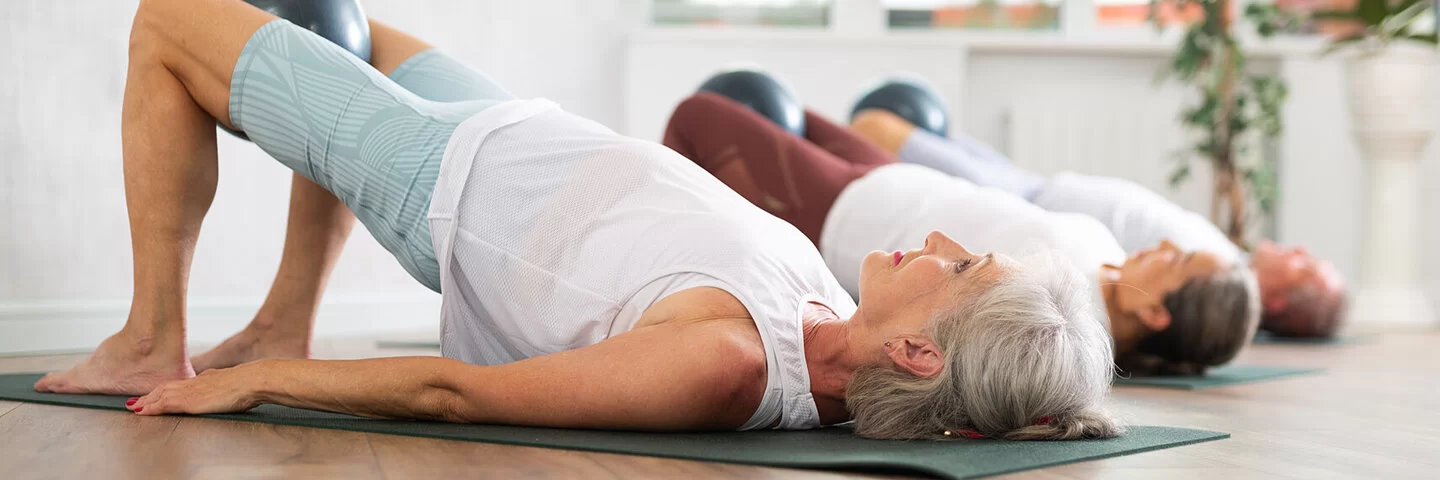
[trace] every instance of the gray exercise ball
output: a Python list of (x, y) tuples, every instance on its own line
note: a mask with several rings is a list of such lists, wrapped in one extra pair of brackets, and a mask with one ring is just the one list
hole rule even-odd
[(948, 117), (944, 103), (940, 96), (929, 87), (919, 82), (901, 79), (891, 79), (864, 93), (857, 102), (851, 112), (852, 121), (859, 112), (869, 109), (878, 109), (888, 111), (923, 129), (942, 137), (948, 134)]
[(701, 85), (699, 90), (719, 94), (746, 106), (793, 134), (803, 137), (805, 129), (804, 110), (797, 96), (788, 88), (765, 72), (752, 69), (736, 69), (722, 72), (713, 76)]
[[(368, 63), (371, 57), (371, 40), (368, 20), (358, 0), (244, 0), (249, 4), (301, 27), (309, 30), (343, 48)], [(221, 123), (220, 128), (242, 139), (249, 139), (244, 133), (230, 129)]]

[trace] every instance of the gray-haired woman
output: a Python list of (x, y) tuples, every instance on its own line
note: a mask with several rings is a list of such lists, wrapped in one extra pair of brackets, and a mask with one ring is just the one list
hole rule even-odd
[[(44, 377), (35, 388), (47, 392), (143, 394), (128, 403), (137, 415), (241, 411), (265, 402), (376, 417), (628, 430), (801, 429), (856, 420), (859, 434), (880, 438), (955, 438), (961, 436), (1050, 439), (1114, 436), (1120, 427), (1101, 410), (1110, 377), (1110, 342), (1070, 272), (1050, 265), (974, 254), (940, 234), (929, 234), (922, 249), (868, 255), (860, 271), (865, 292), (857, 309), (801, 232), (751, 205), (689, 161), (660, 146), (626, 138), (545, 102), (512, 100), (499, 88), (474, 88), (478, 96), (450, 104), (425, 99), (381, 73), (423, 72), (482, 85), (483, 76), (438, 63), (412, 68), (429, 46), (395, 31), (373, 28), (374, 68), (312, 34), (236, 0), (145, 0), (134, 19), (123, 118), (125, 177), (136, 270), (135, 296), (128, 324), (76, 368)], [(346, 361), (266, 359), (220, 368), (266, 355), (265, 342), (306, 342), (303, 335), (268, 337), (247, 329), (195, 374), (184, 344), (185, 283), (195, 240), (216, 186), (215, 121), (244, 132), (275, 158), (332, 195), (327, 204), (347, 207), (417, 280), (443, 293), (442, 358), (393, 358)], [(930, 392), (904, 409), (878, 408), (868, 401), (889, 391)], [(323, 283), (327, 261), (299, 274)]]

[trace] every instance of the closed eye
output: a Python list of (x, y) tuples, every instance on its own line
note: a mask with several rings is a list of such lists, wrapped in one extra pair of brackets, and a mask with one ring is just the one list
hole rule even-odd
[(962, 273), (972, 265), (975, 263), (973, 257), (960, 263), (956, 264), (956, 273)]

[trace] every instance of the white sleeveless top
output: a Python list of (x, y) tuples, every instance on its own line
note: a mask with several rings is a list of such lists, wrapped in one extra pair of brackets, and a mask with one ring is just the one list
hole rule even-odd
[(761, 405), (742, 429), (767, 428), (801, 429), (819, 427), (819, 416), (811, 395), (800, 321), (808, 302), (822, 303), (844, 319), (854, 314), (855, 305), (836, 282), (807, 238), (793, 227), (755, 207), (695, 164), (661, 145), (621, 136), (597, 123), (572, 115), (545, 100), (516, 100), (489, 107), (461, 124), (452, 135), (442, 162), (429, 213), (434, 248), (442, 275), (442, 356), (476, 364), (493, 365), (588, 346), (632, 329), (645, 310), (669, 294), (701, 286), (720, 288), (740, 300), (754, 320), (766, 350), (768, 381)]
[[(877, 168), (848, 185), (837, 198), (825, 221), (820, 240), (823, 257), (843, 286), (852, 293), (858, 294), (859, 266), (868, 253), (875, 250), (889, 251), (921, 248), (928, 232), (941, 231), (976, 254), (995, 253), (1018, 255), (1039, 249), (1053, 250), (1074, 265), (1089, 282), (1093, 297), (1099, 293), (1098, 275), (1102, 264), (1122, 265), (1127, 256), (1103, 224), (1083, 215), (1048, 212), (1019, 197), (999, 189), (979, 186), (966, 180), (915, 164), (894, 164)], [(1108, 318), (1102, 299), (1096, 306), (1100, 318)]]
[(1063, 172), (1053, 176), (1035, 197), (1034, 202), (1046, 210), (1082, 214), (1096, 219), (1108, 228), (1124, 250), (1131, 253), (1154, 247), (1162, 240), (1168, 240), (1184, 251), (1209, 251), (1230, 262), (1245, 262), (1245, 255), (1213, 223), (1203, 216), (1184, 209), (1155, 192), (1135, 182), (1119, 178), (1087, 175), (1071, 172)]
[(858, 290), (858, 269), (865, 256), (873, 250), (891, 251), (920, 248), (928, 232), (941, 231), (976, 254), (993, 253), (1017, 255), (1038, 249), (1054, 250), (1073, 264), (1088, 278), (1095, 279), (1102, 264), (1121, 265), (1127, 256), (1103, 224), (1082, 215), (1047, 212), (1019, 197), (998, 189), (979, 186), (966, 180), (915, 164), (893, 164), (875, 169), (846, 187), (837, 198), (826, 218), (820, 239), (821, 250), (825, 260), (842, 285), (852, 293)]

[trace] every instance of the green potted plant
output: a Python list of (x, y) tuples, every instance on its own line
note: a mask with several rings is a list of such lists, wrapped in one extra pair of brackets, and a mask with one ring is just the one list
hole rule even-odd
[[(1252, 221), (1250, 206), (1258, 206), (1262, 214), (1270, 214), (1277, 198), (1273, 161), (1265, 157), (1266, 143), (1281, 132), (1280, 109), (1287, 95), (1286, 85), (1276, 76), (1255, 73), (1246, 68), (1246, 55), (1234, 30), (1233, 0), (1151, 0), (1151, 19), (1158, 29), (1182, 22), (1185, 31), (1178, 49), (1161, 76), (1194, 87), (1199, 101), (1181, 111), (1180, 121), (1192, 134), (1193, 143), (1176, 155), (1176, 164), (1170, 176), (1171, 187), (1178, 186), (1189, 178), (1195, 160), (1206, 162), (1214, 173), (1210, 217), (1238, 247), (1248, 248), (1248, 229)], [(1261, 37), (1269, 37), (1292, 19), (1270, 5), (1252, 4), (1245, 13)]]

